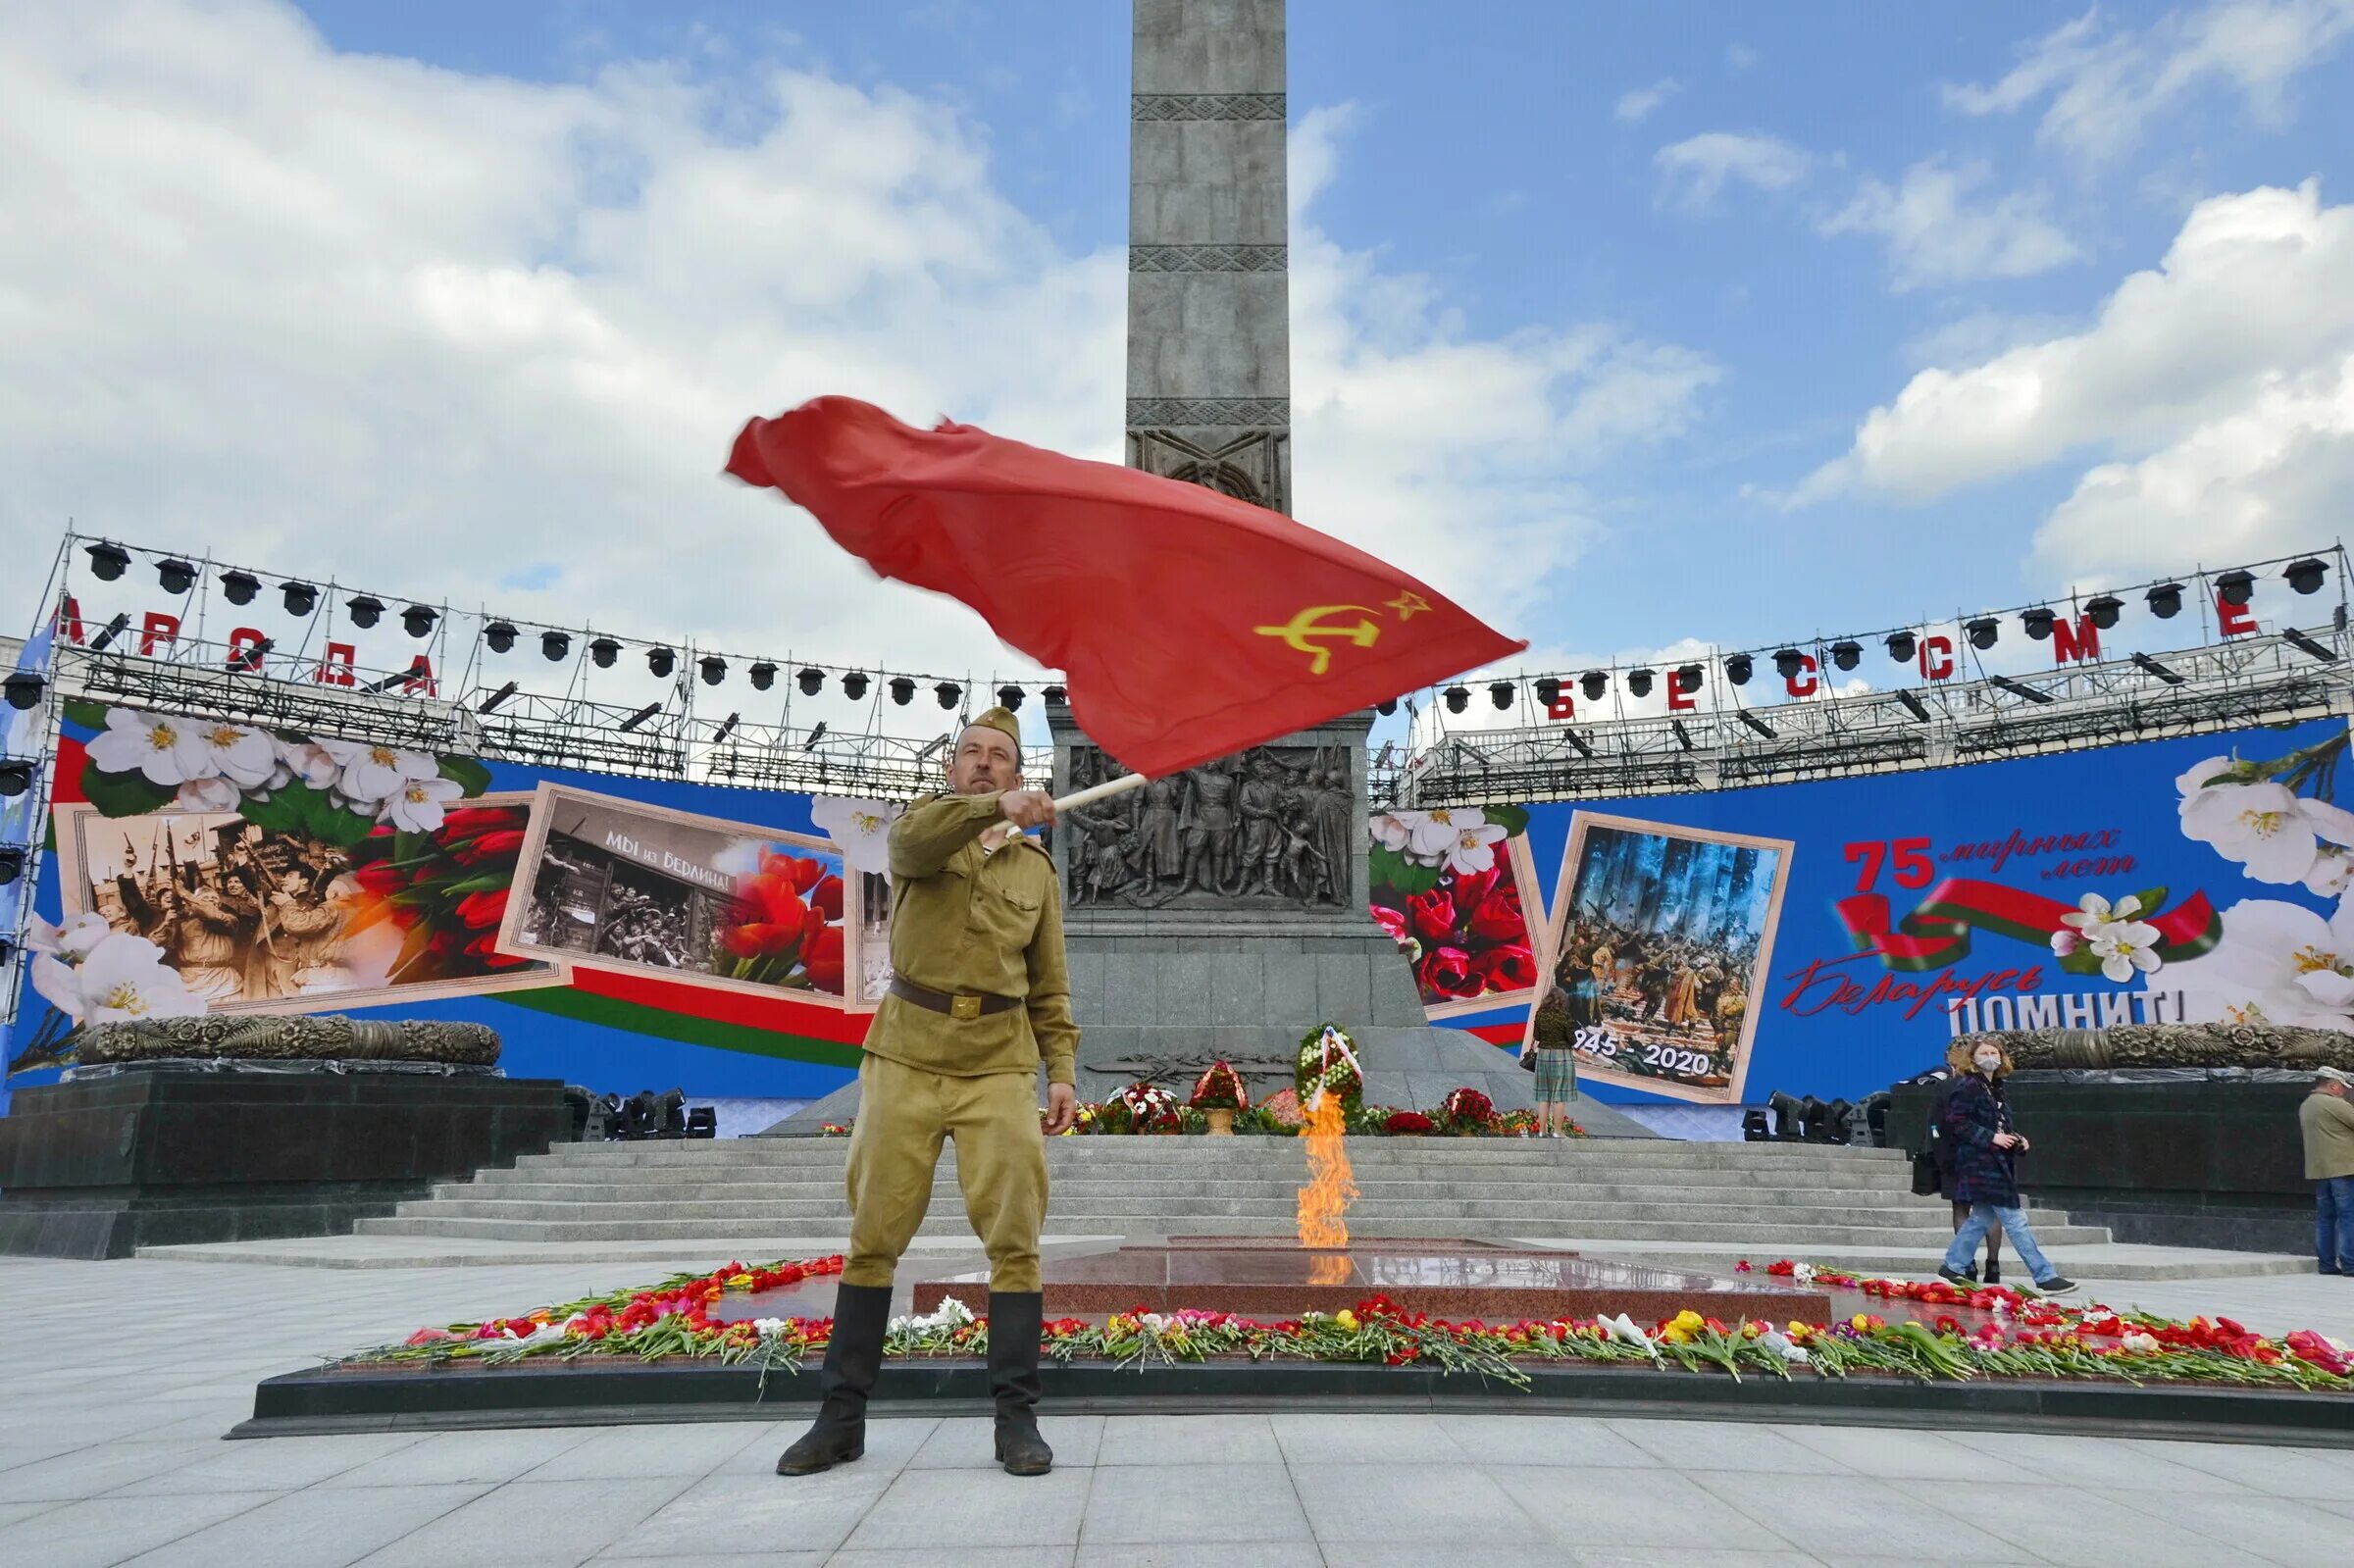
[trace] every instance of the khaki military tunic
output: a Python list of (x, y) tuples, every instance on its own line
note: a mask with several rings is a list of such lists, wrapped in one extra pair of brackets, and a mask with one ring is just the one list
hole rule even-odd
[(844, 1173), (853, 1221), (843, 1281), (883, 1288), (926, 1214), (943, 1140), (953, 1139), (968, 1217), (991, 1258), (993, 1290), (1039, 1290), (1038, 1243), (1049, 1191), (1035, 1078), (1042, 1059), (1051, 1083), (1074, 1083), (1078, 1032), (1071, 1018), (1058, 874), (1043, 843), (1019, 835), (992, 854), (979, 847), (981, 834), (1003, 819), (994, 793), (922, 799), (895, 824), (888, 842), (894, 888), (892, 955), (895, 974), (924, 988), (956, 996), (1021, 996), (1025, 1005), (968, 1018), (938, 1012), (893, 994), (882, 999), (866, 1038), (860, 1100)]

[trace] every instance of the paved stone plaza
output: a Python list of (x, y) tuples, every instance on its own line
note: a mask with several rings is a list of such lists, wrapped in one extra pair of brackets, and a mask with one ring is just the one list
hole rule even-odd
[[(2354, 1521), (2354, 1452), (1983, 1434), (1517, 1416), (1272, 1415), (1047, 1419), (1059, 1465), (1044, 1480), (1008, 1478), (989, 1463), (985, 1418), (875, 1421), (864, 1460), (824, 1476), (788, 1482), (769, 1470), (806, 1412), (787, 1406), (768, 1422), (220, 1441), (249, 1410), (254, 1381), (419, 1325), (525, 1307), (638, 1279), (612, 1265), (328, 1270), (151, 1258), (100, 1263), (0, 1258), (8, 1420), (0, 1438), (0, 1562), (40, 1568), (125, 1563), (463, 1568), (661, 1559), (668, 1564), (1448, 1564), (1493, 1559), (1536, 1563), (1867, 1563), (2312, 1565), (2344, 1561)], [(2231, 1312), (2261, 1330), (2307, 1326), (2354, 1339), (2354, 1284), (2305, 1275), (2095, 1287), (2111, 1305)]]

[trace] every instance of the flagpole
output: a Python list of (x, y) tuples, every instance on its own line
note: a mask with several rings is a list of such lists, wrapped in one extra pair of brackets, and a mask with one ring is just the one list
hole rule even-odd
[(1082, 807), (1140, 788), (1150, 782), (1148, 776), (1141, 774), (1129, 774), (1056, 798), (1053, 803), (1058, 814)]

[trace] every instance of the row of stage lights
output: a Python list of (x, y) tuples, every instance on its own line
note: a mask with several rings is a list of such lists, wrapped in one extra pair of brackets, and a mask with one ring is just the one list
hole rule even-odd
[[(110, 582), (121, 578), (133, 560), (128, 550), (104, 540), (86, 547), (94, 578)], [(191, 590), (201, 571), (193, 564), (175, 556), (157, 563), (158, 581), (166, 592), (179, 596)], [(251, 604), (265, 584), (250, 573), (233, 569), (221, 574), (222, 595), (232, 605)], [(300, 618), (310, 615), (318, 604), (319, 588), (307, 582), (289, 579), (279, 586), (286, 613)], [(381, 600), (363, 593), (344, 602), (351, 624), (364, 630), (379, 626), (388, 607)], [(401, 627), (415, 639), (429, 638), (439, 620), (439, 611), (413, 603), (400, 612)], [(523, 633), (514, 624), (502, 620), (488, 623), (482, 630), (483, 638), (492, 653), (511, 653)], [(597, 668), (614, 668), (626, 646), (620, 639), (600, 635), (588, 642), (588, 656)], [(561, 662), (571, 655), (572, 633), (547, 629), (539, 633), (540, 652), (548, 662)], [(648, 669), (655, 678), (669, 678), (677, 668), (678, 653), (667, 645), (648, 645), (644, 653)], [(704, 684), (714, 686), (724, 683), (730, 668), (727, 658), (710, 653), (696, 658), (697, 674)], [(839, 672), (840, 690), (849, 701), (863, 700), (875, 680), (865, 671)], [(755, 690), (771, 690), (780, 672), (776, 663), (764, 660), (749, 664), (746, 675)], [(828, 671), (805, 666), (793, 677), (800, 692), (812, 698), (824, 691)], [(887, 688), (895, 705), (906, 706), (913, 700), (921, 683), (901, 675), (888, 680)], [(940, 682), (931, 687), (941, 709), (954, 711), (962, 700), (963, 688), (959, 683)], [(1021, 707), (1027, 688), (1009, 683), (997, 689), (998, 702), (1011, 710)], [(1065, 688), (1058, 684), (1042, 687), (1050, 705), (1066, 701)], [(29, 708), (38, 699), (37, 692), (17, 706)], [(514, 691), (513, 683), (486, 710)]]
[[(2296, 593), (2310, 596), (2323, 586), (2328, 564), (2308, 556), (2292, 563), (2280, 574)], [(2159, 620), (2173, 619), (2183, 609), (2183, 584), (2169, 582), (2146, 590), (2144, 597), (2150, 613)], [(2220, 598), (2235, 608), (2251, 600), (2256, 580), (2250, 571), (2238, 570), (2219, 575), (2214, 581)], [(2104, 593), (2085, 601), (2081, 609), (2095, 627), (2106, 632), (2119, 624), (2124, 601)], [(1983, 616), (1965, 620), (1961, 627), (1972, 649), (1992, 649), (2000, 638), (2001, 617)], [(2034, 640), (2049, 640), (2060, 614), (2047, 606), (2021, 611), (2020, 618), (2026, 634)], [(1890, 659), (1899, 664), (1912, 664), (1919, 647), (1917, 633), (1910, 630), (1891, 632), (1883, 639)], [(1843, 672), (1856, 670), (1864, 652), (1861, 641), (1845, 637), (1826, 646), (1833, 667)], [(1734, 686), (1746, 685), (1755, 673), (1756, 658), (1746, 651), (1722, 657), (1723, 677)], [(1795, 647), (1783, 647), (1770, 656), (1777, 674), (1787, 682), (1803, 672), (1810, 655)], [(1703, 663), (1686, 663), (1668, 673), (1679, 692), (1697, 692), (1707, 673)], [(2328, 661), (2336, 656), (2328, 647), (2291, 627), (2281, 637), (2315, 659)], [(1588, 671), (1576, 683), (1588, 701), (1600, 701), (1609, 691), (1612, 677), (1605, 671)], [(1639, 668), (1625, 672), (1624, 683), (1629, 695), (1648, 697), (1659, 676), (1653, 669)], [(1497, 711), (1510, 711), (1517, 698), (1516, 683), (1499, 680), (1486, 687)], [(1566, 683), (1548, 676), (1530, 683), (1537, 700), (1550, 708)], [(1441, 690), (1449, 712), (1460, 714), (1468, 707), (1471, 689), (1457, 683)], [(2146, 655), (2134, 654), (2134, 665), (2168, 683), (2178, 684), (2182, 679)], [(1994, 683), (2032, 700), (2049, 701), (2049, 695), (1996, 676)]]

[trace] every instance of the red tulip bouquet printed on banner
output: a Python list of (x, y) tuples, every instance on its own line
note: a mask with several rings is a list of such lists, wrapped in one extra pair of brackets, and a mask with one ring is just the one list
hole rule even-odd
[(1378, 812), (1368, 820), (1371, 916), (1412, 965), (1427, 1017), (1440, 1018), (1524, 1002), (1534, 997), (1539, 978), (1537, 934), (1544, 918), (1533, 893), (1537, 885), (1525, 838), (1528, 817), (1521, 806), (1488, 806)]
[(699, 816), (543, 783), (534, 802), (531, 835), (515, 877), (516, 895), (503, 908), (497, 950), (518, 957), (549, 957), (584, 967), (645, 973), (687, 984), (842, 1003), (855, 927), (847, 915), (843, 852), (825, 839)]

